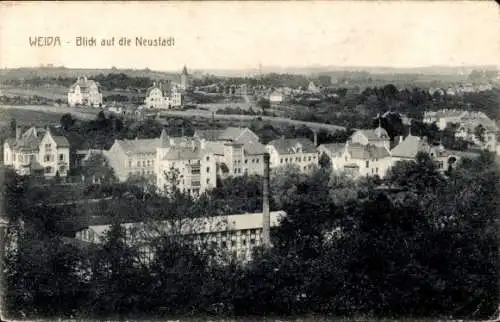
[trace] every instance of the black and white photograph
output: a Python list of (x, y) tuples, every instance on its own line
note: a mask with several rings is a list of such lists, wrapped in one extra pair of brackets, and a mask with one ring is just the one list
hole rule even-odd
[(0, 1), (0, 299), (1, 321), (494, 321), (500, 319), (499, 238), (500, 216), (500, 6), (494, 1), (383, 1), (88, 1)]

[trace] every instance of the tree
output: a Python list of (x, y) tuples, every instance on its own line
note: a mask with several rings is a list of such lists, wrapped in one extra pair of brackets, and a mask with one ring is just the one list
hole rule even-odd
[(117, 181), (113, 168), (109, 165), (108, 160), (104, 155), (100, 154), (92, 154), (89, 159), (85, 161), (81, 169), (81, 174), (84, 178), (86, 182), (95, 183), (93, 182), (106, 183), (112, 183)]
[(63, 115), (60, 120), (60, 124), (64, 131), (68, 131), (75, 123), (75, 121), (72, 116), (71, 114), (67, 113)]
[(486, 130), (482, 124), (480, 124), (475, 127), (474, 132), (475, 138), (482, 143), (486, 142), (485, 141), (485, 136)]
[(320, 167), (323, 168), (328, 169), (332, 168), (332, 161), (330, 157), (325, 153), (323, 152), (320, 157), (318, 162), (319, 162)]
[(271, 107), (270, 100), (265, 98), (260, 98), (257, 103), (258, 105), (262, 110), (262, 114), (266, 113), (265, 112), (265, 110), (269, 109)]

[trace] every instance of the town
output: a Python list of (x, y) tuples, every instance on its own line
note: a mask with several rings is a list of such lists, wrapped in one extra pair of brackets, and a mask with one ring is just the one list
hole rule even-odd
[[(458, 81), (415, 85), (373, 82), (377, 75), (342, 72), (341, 76), (264, 73), (242, 77), (225, 77), (192, 73), (184, 65), (176, 74), (157, 77), (133, 76), (113, 69), (105, 73), (17, 78), (15, 70), (2, 74), (1, 109), (4, 113), (2, 135), (3, 146), (2, 161), (4, 186), (7, 270), (7, 308), (20, 316), (64, 316), (153, 313), (160, 316), (183, 315), (195, 310), (198, 314), (303, 314), (313, 312), (347, 315), (365, 313), (363, 294), (339, 295), (339, 283), (356, 285), (364, 275), (368, 284), (381, 289), (370, 314), (414, 315), (423, 307), (436, 316), (449, 309), (447, 302), (432, 305), (422, 302), (425, 292), (444, 297), (473, 297), (477, 288), (493, 283), (496, 205), (499, 181), (498, 162), (500, 154), (498, 100), (500, 93), (498, 71), (474, 69)], [(467, 286), (457, 285), (457, 290), (437, 290), (435, 284), (467, 279), (467, 269), (473, 270), (481, 264), (481, 276)], [(434, 262), (459, 262), (464, 270), (445, 276), (434, 272)], [(494, 297), (475, 303), (474, 316), (487, 315), (496, 304)], [(420, 290), (407, 291), (405, 283), (420, 283)], [(38, 73), (61, 71), (55, 67), (43, 67)], [(315, 281), (315, 276), (325, 276), (332, 284)], [(296, 271), (307, 268), (311, 273), (298, 276)], [(415, 262), (414, 271), (400, 270)], [(403, 295), (388, 299), (395, 289)], [(465, 316), (472, 314), (465, 309), (456, 315)], [(45, 279), (58, 271), (54, 281)], [(113, 290), (111, 294), (102, 293), (102, 288)], [(391, 287), (380, 286), (390, 280)]]

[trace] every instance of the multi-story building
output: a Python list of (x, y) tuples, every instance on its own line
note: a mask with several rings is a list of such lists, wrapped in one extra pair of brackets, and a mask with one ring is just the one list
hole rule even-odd
[(223, 178), (230, 176), (253, 175), (258, 175), (262, 176), (264, 173), (264, 155), (266, 152), (266, 147), (258, 142), (249, 142), (245, 143), (233, 142), (213, 142), (202, 139), (205, 150), (208, 151), (214, 155), (217, 165), (217, 175)]
[(411, 161), (415, 160), (418, 153), (420, 152), (427, 153), (437, 163), (438, 167), (441, 171), (446, 171), (450, 166), (455, 167), (460, 159), (467, 156), (469, 158), (477, 156), (477, 153), (472, 152), (447, 150), (442, 145), (434, 146), (429, 145), (426, 137), (421, 138), (410, 134), (404, 140), (400, 140), (400, 143), (391, 150), (393, 165), (400, 161)]
[(380, 147), (385, 147), (388, 151), (390, 148), (390, 138), (386, 130), (380, 126), (375, 129), (368, 129), (358, 130), (353, 133), (350, 138), (349, 141), (354, 144), (357, 143), (362, 145), (366, 145), (371, 144)]
[(169, 137), (163, 128), (160, 138), (148, 139), (116, 140), (110, 149), (103, 152), (108, 160), (110, 165), (114, 170), (115, 174), (120, 181), (125, 181), (130, 178), (144, 177), (151, 180), (156, 183), (156, 172), (157, 148), (174, 146), (183, 147), (192, 146), (193, 138), (183, 137)]
[(385, 176), (388, 170), (392, 165), (392, 161), (391, 154), (387, 148), (370, 144), (350, 143), (349, 141), (344, 144), (326, 144), (318, 146), (319, 153), (325, 153), (329, 158), (333, 169), (337, 171), (343, 171), (348, 172), (356, 176), (362, 176), (377, 175), (382, 178)]
[[(482, 112), (468, 112), (467, 116), (462, 117), (455, 133), (455, 137), (470, 141), (484, 149), (493, 152), (495, 151), (497, 143), (497, 138), (498, 128), (494, 121), (493, 121)], [(478, 133), (478, 128), (482, 128), (481, 133)]]
[(102, 95), (99, 91), (98, 85), (95, 81), (87, 79), (87, 77), (78, 77), (77, 81), (69, 88), (68, 95), (68, 105), (73, 106), (79, 105), (97, 107), (101, 106), (103, 102)]
[(166, 85), (159, 83), (154, 83), (152, 87), (149, 88), (146, 94), (145, 102), (146, 108), (163, 109), (169, 109), (174, 107), (178, 107), (182, 105), (182, 94), (175, 85), (171, 84)]
[[(179, 242), (192, 245), (198, 252), (203, 252), (209, 249), (217, 250), (222, 255), (227, 254), (227, 257), (243, 261), (247, 261), (251, 259), (253, 249), (262, 243), (263, 213), (253, 213), (251, 214), (243, 214), (197, 218), (187, 218), (175, 221), (158, 221), (151, 223), (141, 222), (123, 223), (122, 226), (126, 232), (126, 241), (129, 245), (138, 247), (141, 251), (140, 259), (147, 263), (154, 259), (154, 240), (161, 235), (176, 237)], [(86, 227), (77, 232), (75, 238), (88, 243), (102, 243), (106, 232), (110, 230), (111, 225), (98, 225)], [(270, 212), (270, 228), (278, 227), (281, 221), (287, 214), (283, 211)]]
[(183, 192), (196, 196), (212, 188), (216, 187), (216, 174), (217, 170), (215, 156), (200, 143), (192, 140), (190, 146), (182, 146), (168, 145), (157, 148), (156, 153), (155, 171), (156, 175), (156, 184), (159, 191), (166, 193), (171, 191), (174, 187)]
[(271, 168), (288, 165), (295, 165), (303, 172), (308, 172), (318, 165), (319, 154), (314, 143), (308, 139), (304, 138), (300, 138), (286, 139), (284, 137), (271, 141), (266, 145), (266, 149), (270, 156), (270, 164)]
[(4, 164), (13, 167), (20, 175), (28, 175), (37, 173), (42, 174), (46, 177), (53, 177), (57, 175), (62, 177), (66, 176), (70, 168), (70, 146), (68, 140), (63, 136), (53, 134), (49, 127), (46, 130), (33, 127), (22, 133), (20, 127), (16, 127), (16, 137), (7, 139), (4, 144)]
[(459, 124), (461, 119), (468, 114), (468, 112), (459, 110), (442, 109), (438, 111), (430, 111), (424, 112), (423, 123), (430, 124), (435, 123), (440, 130), (444, 130), (448, 124)]

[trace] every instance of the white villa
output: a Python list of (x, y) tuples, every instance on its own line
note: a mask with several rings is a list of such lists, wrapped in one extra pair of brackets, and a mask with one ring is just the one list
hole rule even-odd
[(69, 88), (68, 95), (68, 105), (73, 107), (78, 105), (95, 107), (99, 107), (102, 105), (103, 101), (102, 95), (99, 91), (98, 85), (95, 81), (87, 79), (87, 77), (78, 77), (77, 81)]
[(32, 127), (23, 133), (21, 133), (21, 129), (17, 126), (16, 131), (16, 137), (7, 139), (4, 144), (4, 164), (12, 167), (21, 175), (28, 175), (37, 173), (42, 174), (46, 177), (53, 177), (57, 175), (65, 177), (70, 169), (70, 146), (68, 141), (65, 137), (52, 134), (50, 129), (39, 129)]
[(162, 109), (168, 109), (181, 106), (182, 104), (182, 96), (181, 92), (175, 84), (164, 85), (161, 83), (157, 83), (155, 82), (152, 87), (149, 88), (146, 94), (145, 102), (144, 102), (147, 108)]

